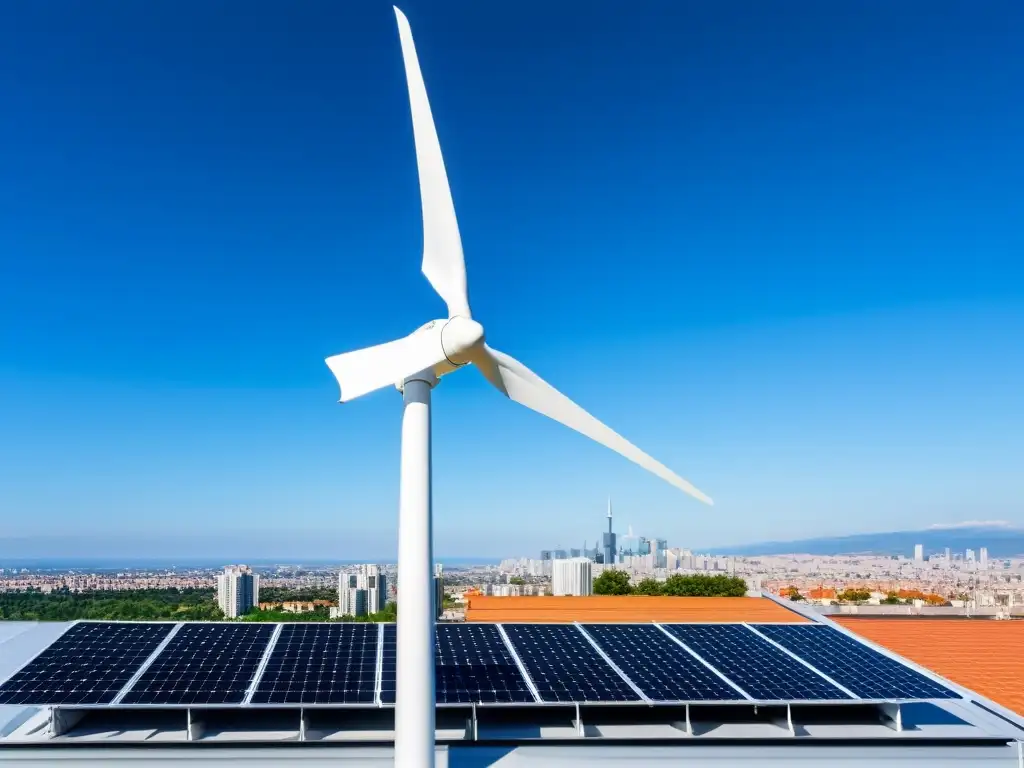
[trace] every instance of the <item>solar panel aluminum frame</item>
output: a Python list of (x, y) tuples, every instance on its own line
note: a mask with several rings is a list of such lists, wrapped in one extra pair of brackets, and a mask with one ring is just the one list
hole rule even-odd
[(861, 700), (861, 697), (856, 694), (852, 691), (839, 683), (810, 663), (771, 638), (760, 632), (754, 627), (744, 622), (743, 626), (782, 652), (818, 675), (832, 685), (856, 700)]

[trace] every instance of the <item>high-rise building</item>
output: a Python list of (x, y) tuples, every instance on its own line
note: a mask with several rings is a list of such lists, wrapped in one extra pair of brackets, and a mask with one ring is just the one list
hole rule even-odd
[(638, 546), (638, 555), (646, 555), (651, 554), (652, 548), (652, 541), (645, 537), (639, 537)]
[(975, 551), (972, 549), (967, 549), (965, 553), (965, 561), (971, 562), (975, 561)]
[(339, 615), (361, 616), (382, 611), (387, 601), (387, 577), (381, 573), (378, 565), (367, 564), (358, 566), (356, 572), (340, 572), (339, 577)]
[(217, 576), (217, 601), (226, 618), (236, 618), (245, 614), (259, 603), (259, 575), (253, 573), (251, 569), (244, 565), (230, 565), (225, 567), (224, 572)]
[(923, 562), (924, 558), (923, 553), (923, 544), (916, 544), (914, 550), (914, 560), (918, 562)]
[(437, 563), (434, 568), (433, 586), (435, 617), (439, 617), (443, 611), (443, 601), (444, 597), (443, 584), (443, 564)]
[(565, 550), (559, 549), (553, 552), (553, 559), (567, 559), (567, 554)]
[(558, 559), (553, 562), (552, 591), (553, 595), (565, 595), (586, 596), (592, 594), (592, 562), (587, 558)]
[(950, 547), (946, 547), (945, 550), (945, 559), (948, 563), (952, 561), (951, 555), (951, 551)]
[(569, 550), (570, 558), (577, 558), (583, 556), (583, 551), (584, 550), (573, 548)]
[(608, 503), (607, 517), (608, 523), (608, 531), (603, 534), (603, 548), (604, 552), (603, 563), (608, 565), (615, 563), (616, 545), (616, 535), (612, 529), (612, 506), (609, 496)]
[(667, 540), (663, 539), (656, 539), (654, 543), (655, 568), (668, 568), (668, 551)]
[(550, 550), (542, 550), (540, 553), (540, 561), (550, 561), (552, 558), (552, 554)]
[(981, 547), (979, 551), (979, 564), (982, 569), (986, 569), (988, 564), (988, 552), (987, 547)]

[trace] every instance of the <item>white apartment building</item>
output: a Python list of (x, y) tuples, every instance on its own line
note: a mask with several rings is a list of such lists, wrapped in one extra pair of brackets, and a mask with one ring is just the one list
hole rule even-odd
[(355, 572), (342, 571), (339, 575), (339, 615), (360, 616), (383, 611), (387, 600), (387, 577), (381, 573), (378, 565), (366, 564), (358, 566)]
[(924, 551), (923, 544), (916, 544), (914, 550), (914, 560), (917, 562), (923, 562), (924, 558)]
[(253, 573), (251, 569), (244, 565), (230, 565), (225, 567), (224, 572), (217, 576), (217, 602), (227, 618), (236, 618), (243, 615), (259, 603), (259, 575)]
[(552, 592), (554, 596), (567, 595), (584, 596), (591, 595), (593, 579), (592, 570), (592, 562), (587, 558), (580, 558), (562, 559), (553, 561)]

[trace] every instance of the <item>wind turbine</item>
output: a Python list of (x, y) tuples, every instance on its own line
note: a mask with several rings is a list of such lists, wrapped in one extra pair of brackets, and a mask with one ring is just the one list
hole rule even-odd
[(407, 79), (421, 195), (424, 245), (421, 271), (449, 309), (447, 318), (432, 320), (402, 339), (328, 358), (326, 362), (340, 385), (342, 403), (387, 386), (397, 386), (403, 393), (398, 572), (402, 601), (397, 620), (397, 680), (395, 762), (404, 768), (433, 767), (435, 744), (434, 615), (432, 607), (431, 391), (441, 377), (471, 363), (502, 394), (601, 443), (705, 503), (712, 501), (686, 481), (607, 427), (516, 360), (486, 345), (483, 326), (472, 317), (468, 300), (463, 249), (446, 172), (408, 20), (396, 6), (395, 10)]

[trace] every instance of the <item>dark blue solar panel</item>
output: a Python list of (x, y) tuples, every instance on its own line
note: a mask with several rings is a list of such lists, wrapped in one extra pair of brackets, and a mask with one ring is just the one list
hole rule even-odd
[[(495, 625), (473, 624), (441, 624), (436, 627), (435, 662), (436, 702), (441, 703), (491, 703), (534, 702), (533, 697), (525, 680), (508, 650)], [(394, 625), (385, 625), (381, 689), (381, 702), (395, 703), (396, 653), (396, 633)]]
[(726, 683), (658, 628), (651, 625), (588, 624), (584, 627), (613, 662), (650, 698), (657, 701), (694, 701), (743, 699), (742, 695)]
[(837, 700), (851, 698), (823, 678), (741, 625), (717, 624), (663, 625), (684, 643), (754, 698), (760, 700)]
[(793, 653), (799, 656), (860, 697), (872, 699), (914, 699), (959, 698), (959, 694), (830, 627), (821, 625), (756, 625), (758, 630)]
[(275, 625), (254, 623), (229, 624), (215, 623), (184, 624), (122, 700), (126, 704), (220, 704), (241, 702), (253, 678), (267, 644), (275, 629)]
[(66, 705), (110, 703), (174, 627), (173, 623), (125, 623), (83, 622), (73, 626), (31, 662), (0, 686), (0, 704)]
[(378, 625), (365, 623), (338, 623), (332, 624), (298, 623), (284, 624), (251, 701), (255, 703), (323, 704), (330, 703), (374, 703), (375, 697)]
[(381, 652), (381, 680), (380, 699), (382, 703), (394, 704), (396, 700), (396, 679), (397, 655), (396, 624), (385, 624), (384, 630), (383, 646)]
[(575, 626), (564, 624), (504, 624), (503, 626), (542, 699), (549, 702), (636, 701), (641, 699), (608, 664)]
[(535, 702), (527, 684), (495, 625), (479, 624), (441, 625), (436, 627), (436, 694), (438, 703), (458, 703)]

